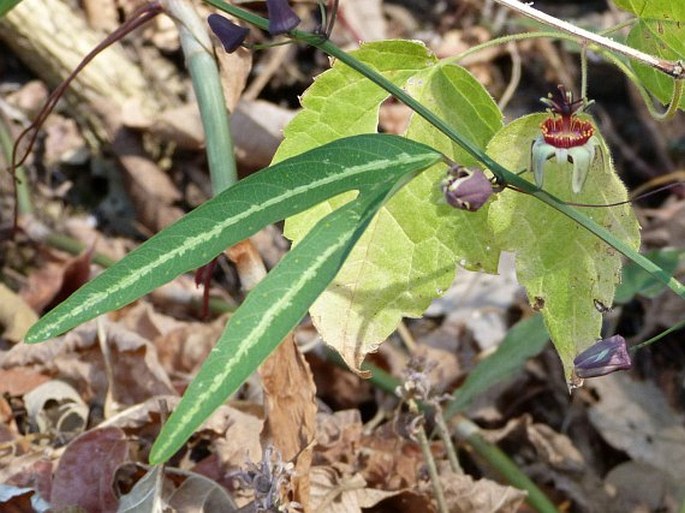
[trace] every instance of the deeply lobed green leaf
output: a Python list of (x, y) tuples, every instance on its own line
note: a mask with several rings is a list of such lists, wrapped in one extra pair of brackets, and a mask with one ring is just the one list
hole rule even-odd
[[(372, 186), (361, 191), (359, 197), (332, 212), (319, 222), (296, 247), (291, 250), (263, 281), (259, 283), (232, 317), (227, 327), (160, 434), (151, 452), (150, 462), (162, 462), (169, 458), (216, 408), (226, 400), (273, 350), (306, 313), (312, 303), (336, 275), (352, 248), (386, 199), (415, 173), (405, 173), (397, 177), (395, 166), (388, 164), (386, 176)], [(427, 162), (413, 170), (417, 172), (431, 164)]]
[(310, 207), (332, 196), (346, 191), (369, 189), (390, 178), (397, 181), (406, 174), (433, 164), (443, 158), (439, 153), (423, 145), (395, 136), (367, 136), (339, 140), (278, 164), (248, 177), (216, 196), (146, 242), (119, 262), (79, 290), (33, 325), (26, 336), (26, 342), (37, 342), (56, 336), (81, 323), (127, 304), (183, 273), (200, 267), (231, 245), (251, 235), (264, 226)]

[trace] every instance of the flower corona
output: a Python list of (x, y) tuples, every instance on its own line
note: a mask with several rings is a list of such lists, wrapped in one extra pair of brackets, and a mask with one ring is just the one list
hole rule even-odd
[(576, 194), (581, 192), (595, 156), (595, 149), (599, 144), (597, 139), (594, 135), (595, 130), (591, 122), (581, 119), (576, 115), (589, 104), (583, 99), (574, 100), (571, 92), (566, 90), (563, 85), (559, 85), (559, 93), (556, 98), (551, 95), (547, 98), (541, 98), (542, 102), (548, 105), (551, 116), (544, 120), (540, 127), (541, 133), (533, 143), (531, 151), (531, 165), (537, 187), (542, 187), (544, 178), (544, 163), (555, 155), (558, 163), (569, 162), (573, 164), (572, 189)]

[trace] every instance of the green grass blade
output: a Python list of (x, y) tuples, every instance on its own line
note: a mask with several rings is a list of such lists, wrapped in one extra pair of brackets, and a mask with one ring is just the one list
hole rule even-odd
[(173, 455), (211, 413), (226, 400), (275, 348), (303, 317), (311, 304), (334, 278), (355, 243), (392, 189), (392, 183), (376, 187), (375, 194), (365, 194), (332, 212), (318, 223), (283, 259), (249, 295), (232, 317), (227, 327), (161, 432), (151, 451), (150, 462), (161, 463)]
[(341, 139), (270, 167), (243, 180), (216, 196), (149, 240), (101, 275), (83, 287), (36, 323), (28, 332), (25, 341), (31, 343), (54, 337), (105, 312), (116, 309), (129, 303), (183, 273), (202, 266), (228, 247), (253, 234), (264, 226), (304, 210), (330, 197), (349, 190), (367, 190), (390, 178), (396, 182), (404, 175), (427, 168), (442, 159), (442, 155), (429, 147), (397, 136), (372, 134)]
[(529, 318), (521, 321), (511, 328), (500, 345), (494, 353), (482, 361), (471, 371), (463, 384), (455, 391), (452, 399), (446, 409), (444, 415), (448, 419), (469, 406), (473, 399), (493, 386), (501, 382), (523, 368), (527, 360), (541, 352), (549, 340), (549, 336), (546, 329), (541, 315), (537, 314)]

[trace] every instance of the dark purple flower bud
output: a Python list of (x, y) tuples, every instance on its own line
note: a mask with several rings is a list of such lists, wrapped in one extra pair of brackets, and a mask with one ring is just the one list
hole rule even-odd
[(442, 190), (446, 200), (450, 205), (456, 208), (472, 211), (476, 211), (484, 205), (493, 193), (492, 183), (487, 178), (482, 170), (471, 171), (462, 166), (456, 166), (449, 170), (447, 178), (442, 183)]
[(299, 18), (290, 6), (287, 0), (266, 0), (269, 20), (268, 30), (271, 35), (278, 35), (286, 33), (294, 29), (301, 21)]
[(631, 360), (627, 348), (625, 339), (619, 335), (600, 340), (578, 355), (574, 360), (574, 369), (575, 375), (579, 378), (591, 378), (606, 375), (619, 370), (626, 370), (631, 368)]
[(238, 49), (249, 33), (249, 29), (239, 26), (228, 19), (217, 14), (210, 14), (208, 18), (208, 23), (212, 31), (219, 39), (227, 53), (232, 53)]

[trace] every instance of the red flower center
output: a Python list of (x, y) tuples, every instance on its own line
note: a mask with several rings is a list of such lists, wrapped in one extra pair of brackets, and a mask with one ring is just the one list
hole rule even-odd
[(554, 116), (545, 120), (541, 125), (541, 129), (543, 137), (546, 143), (556, 148), (570, 148), (585, 145), (594, 133), (594, 128), (590, 122), (581, 120), (573, 115), (562, 114), (559, 116)]

